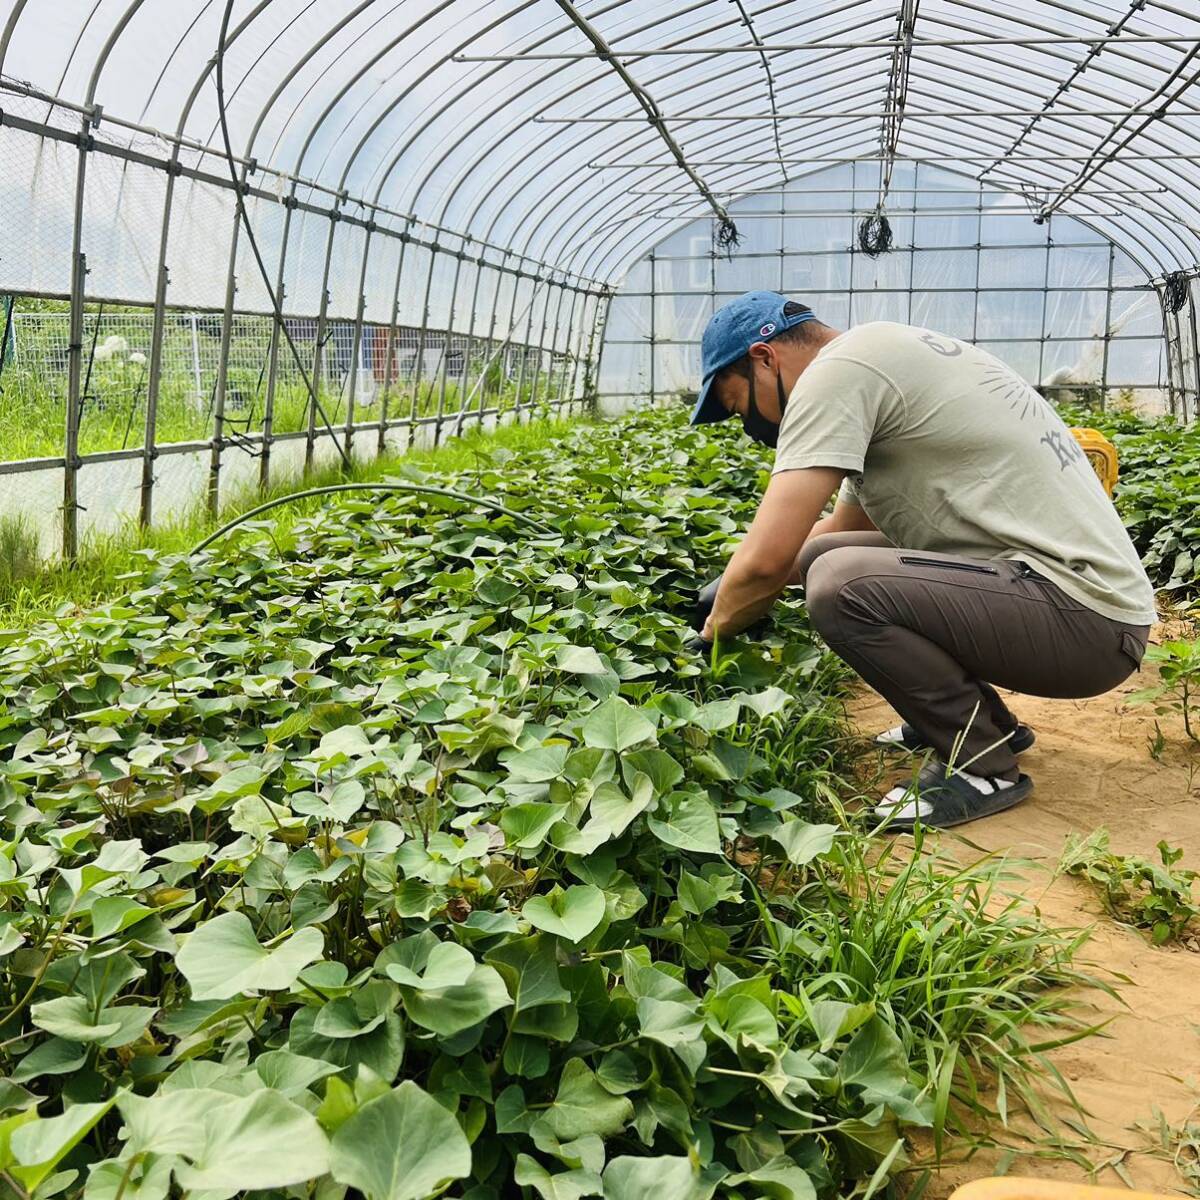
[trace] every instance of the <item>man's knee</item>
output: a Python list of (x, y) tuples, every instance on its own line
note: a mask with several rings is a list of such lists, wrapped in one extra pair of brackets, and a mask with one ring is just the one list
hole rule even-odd
[(857, 562), (859, 556), (854, 548), (833, 546), (817, 554), (807, 574), (805, 593), (806, 603), (812, 625), (827, 639), (835, 633), (844, 604), (845, 589), (861, 574)]
[(820, 557), (841, 546), (841, 535), (834, 533), (827, 533), (811, 537), (806, 541), (797, 558), (796, 569), (797, 582), (807, 586), (810, 569)]

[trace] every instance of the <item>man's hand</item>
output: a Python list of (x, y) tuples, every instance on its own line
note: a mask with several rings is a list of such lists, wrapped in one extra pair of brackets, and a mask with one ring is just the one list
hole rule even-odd
[(765, 615), (791, 579), (796, 557), (845, 471), (837, 468), (813, 467), (773, 475), (749, 530), (722, 575), (715, 602), (704, 626), (701, 637), (711, 642), (718, 633), (728, 637), (742, 631)]

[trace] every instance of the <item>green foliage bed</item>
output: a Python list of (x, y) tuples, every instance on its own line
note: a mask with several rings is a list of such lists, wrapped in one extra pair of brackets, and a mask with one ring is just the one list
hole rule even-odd
[(1167, 418), (1144, 418), (1118, 411), (1106, 413), (1084, 408), (1065, 409), (1064, 416), (1074, 424), (1095, 427), (1113, 440), (1119, 455), (1119, 480), (1114, 500), (1155, 586), (1190, 595), (1200, 589), (1200, 423), (1184, 425)]
[(925, 1130), (933, 1147), (974, 1120), (984, 1083), (997, 1084), (1001, 1115), (1045, 1047), (1080, 1035), (1055, 985), (1078, 979), (1068, 963), (1077, 939), (1046, 930), (1003, 894), (1006, 867), (990, 861), (964, 868), (874, 851), (840, 810), (846, 750), (837, 697), (838, 669), (811, 639), (798, 606), (786, 606), (768, 639), (708, 665), (685, 651), (687, 600), (754, 507), (763, 462), (740, 443), (700, 435), (659, 414), (578, 432), (540, 453), (481, 455), (476, 469), (438, 480), (537, 515), (559, 532), (537, 535), (514, 520), (427, 496), (339, 503), (284, 530), (260, 524), (199, 559), (153, 558), (123, 598), (90, 615), (0, 637), (0, 1194), (139, 1200), (176, 1196), (421, 1197), (799, 1198), (870, 1193), (905, 1165), (905, 1134)]

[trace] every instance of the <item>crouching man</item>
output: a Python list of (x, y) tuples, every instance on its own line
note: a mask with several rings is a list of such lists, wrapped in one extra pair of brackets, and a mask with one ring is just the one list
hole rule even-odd
[[(711, 318), (702, 338), (702, 388), (692, 420), (697, 425), (738, 415), (748, 436), (777, 449), (771, 480), (749, 530), (724, 572), (701, 637), (735, 634), (761, 618), (788, 584), (803, 584), (811, 620), (830, 647), (895, 708), (904, 723), (878, 740), (934, 754), (914, 788), (894, 788), (875, 811), (895, 829), (953, 826), (1011, 808), (1033, 788), (1016, 759), (1035, 740), (995, 691), (996, 686), (1045, 697), (1081, 698), (1111, 690), (1139, 667), (1155, 615), (1153, 591), (1130, 539), (1089, 463), (1061, 419), (1036, 391), (988, 352), (934, 331), (877, 321), (840, 332), (822, 324), (807, 306), (761, 290), (730, 301)], [(818, 520), (833, 490), (839, 489), (833, 515)]]

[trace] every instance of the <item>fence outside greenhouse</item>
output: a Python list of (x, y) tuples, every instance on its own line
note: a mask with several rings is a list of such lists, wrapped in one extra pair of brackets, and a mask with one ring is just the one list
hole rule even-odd
[[(61, 551), (73, 557), (85, 535), (179, 515), (204, 498), (213, 513), (234, 490), (332, 462), (439, 442), (448, 433), (530, 414), (580, 409), (594, 388), (598, 339), (611, 288), (474, 236), (462, 235), (243, 158), (240, 185), (258, 244), (243, 237), (234, 190), (217, 149), (93, 113), (6, 80), (0, 92), (0, 178), (35, 180), (31, 193), (0, 190), (0, 209), (21, 220), (25, 235), (0, 257), (0, 292), (11, 298), (0, 312), (0, 510), (27, 513), (47, 544), (55, 510), (61, 513)], [(258, 250), (270, 265), (284, 312), (276, 315), (252, 255)], [(211, 244), (214, 228), (229, 235), (228, 252)], [(225, 307), (210, 307), (221, 290)]]

